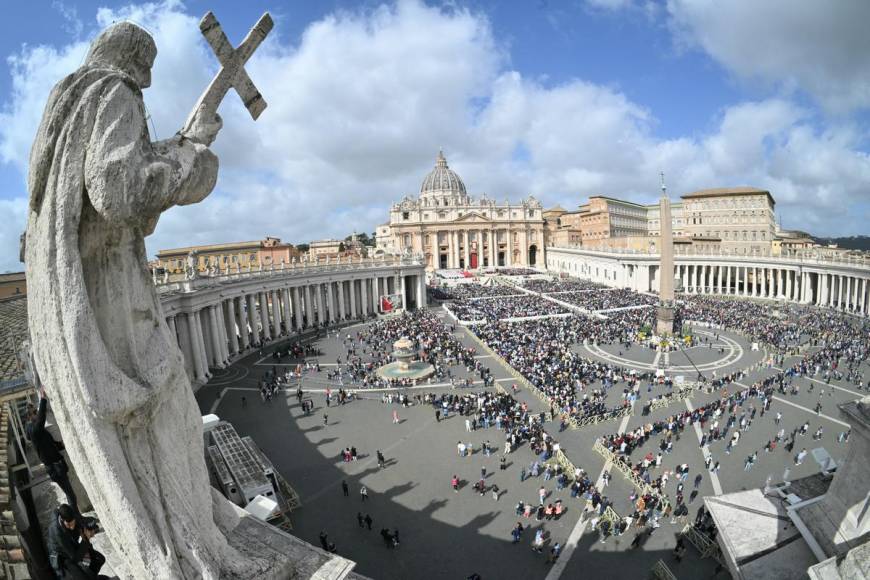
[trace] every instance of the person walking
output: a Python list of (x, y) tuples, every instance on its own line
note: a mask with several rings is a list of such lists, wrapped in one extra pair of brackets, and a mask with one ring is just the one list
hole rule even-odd
[(370, 515), (371, 514), (366, 514), (364, 521), (367, 528), (370, 532), (372, 529), (373, 520)]
[(459, 481), (458, 476), (454, 474), (451, 480), (451, 485), (454, 491), (454, 493), (458, 493), (458, 489)]
[(368, 491), (365, 485), (361, 485), (360, 491), (361, 501), (364, 502), (368, 499)]
[(494, 484), (491, 489), (492, 495), (494, 500), (497, 501), (499, 500), (499, 491), (500, 491), (498, 486)]
[(393, 410), (392, 415), (392, 420), (393, 424), (398, 424), (399, 422), (399, 418), (397, 410)]
[(358, 524), (360, 528), (364, 528), (365, 526), (364, 521), (365, 523), (365, 521), (361, 512), (358, 512), (357, 517)]
[(547, 493), (545, 487), (541, 486), (538, 491), (539, 501), (539, 505), (543, 506), (546, 498)]
[(349, 496), (349, 487), (346, 480), (342, 480), (342, 488), (344, 498)]
[(379, 468), (382, 469), (385, 467), (385, 459), (381, 451), (377, 450), (376, 454), (377, 458), (377, 463)]
[(327, 413), (323, 413), (323, 425), (326, 426), (328, 425), (328, 417)]
[(532, 550), (538, 553), (542, 552), (544, 542), (543, 529), (540, 528), (536, 531), (535, 536), (533, 541)]
[(803, 448), (795, 457), (794, 464), (800, 466), (803, 462), (803, 461), (807, 454), (807, 452), (805, 448)]
[(560, 543), (556, 542), (550, 551), (547, 562), (551, 564), (555, 562), (558, 558), (561, 553), (562, 548)]

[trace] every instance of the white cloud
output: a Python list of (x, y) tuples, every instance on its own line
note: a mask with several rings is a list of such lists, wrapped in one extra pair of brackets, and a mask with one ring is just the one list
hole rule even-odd
[(838, 113), (870, 107), (870, 36), (867, 32), (867, 24), (870, 20), (870, 3), (865, 0), (839, 0), (835, 2), (779, 0), (733, 0), (718, 2), (707, 0), (669, 0), (667, 6), (674, 29), (683, 41), (699, 46), (723, 65), (744, 79), (775, 84), (787, 90), (799, 88), (816, 98), (830, 111)]
[[(277, 236), (296, 242), (372, 229), (387, 218), (389, 204), (417, 190), (440, 145), (473, 194), (485, 193), (499, 200), (532, 193), (548, 205), (576, 206), (592, 194), (623, 196), (640, 202), (655, 199), (660, 169), (665, 171), (673, 194), (705, 187), (746, 184), (770, 188), (790, 227), (804, 226), (817, 233), (861, 233), (868, 216), (848, 210), (867, 197), (865, 184), (870, 182), (870, 159), (858, 150), (862, 136), (829, 120), (822, 127), (813, 112), (784, 98), (737, 104), (722, 111), (707, 134), (668, 140), (657, 139), (655, 114), (614, 89), (578, 79), (557, 85), (524, 77), (507, 67), (508, 57), (483, 15), (455, 8), (432, 8), (410, 0), (365, 11), (341, 12), (309, 25), (297, 45), (280, 44), (275, 32), (248, 64), (249, 74), (270, 105), (256, 124), (232, 93), (223, 104), (224, 129), (216, 143), (222, 169), (217, 190), (201, 204), (167, 211), (148, 243), (149, 251), (175, 246)], [(99, 26), (125, 17), (140, 23), (154, 34), (159, 52), (146, 102), (159, 138), (167, 138), (182, 124), (190, 107), (217, 68), (216, 59), (200, 38), (196, 18), (172, 1), (98, 13)], [(0, 156), (25, 172), (29, 147), (47, 94), (54, 83), (79, 65), (87, 48), (83, 43), (57, 48), (27, 47), (10, 59), (14, 90), (0, 111)], [(0, 270), (17, 267), (17, 233), (24, 225), (23, 198), (0, 207), (5, 223), (17, 223), (14, 244), (0, 239)]]

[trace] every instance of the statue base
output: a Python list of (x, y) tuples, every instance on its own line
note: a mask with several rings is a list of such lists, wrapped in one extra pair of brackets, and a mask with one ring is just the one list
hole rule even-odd
[(668, 306), (660, 305), (657, 310), (656, 334), (660, 336), (672, 336), (674, 333), (674, 321), (675, 315), (673, 306)]
[[(249, 575), (226, 575), (221, 578), (236, 580), (340, 580), (346, 578), (363, 578), (352, 572), (355, 562), (325, 551), (254, 517), (219, 494), (216, 490), (212, 490), (213, 502), (223, 502), (227, 505), (215, 505), (216, 521), (225, 535), (230, 546), (236, 550), (241, 558), (249, 559), (254, 563)], [(94, 547), (106, 556), (106, 566), (101, 573), (111, 574), (121, 578), (129, 578), (130, 574), (125, 574), (123, 562), (116, 552), (104, 531), (94, 538)]]

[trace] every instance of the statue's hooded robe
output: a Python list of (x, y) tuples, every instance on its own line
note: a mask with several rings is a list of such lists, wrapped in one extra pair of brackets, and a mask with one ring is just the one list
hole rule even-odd
[(30, 203), (25, 249), (29, 300), (28, 317), (36, 367), (45, 385), (71, 461), (113, 544), (137, 578), (217, 577), (230, 550), (215, 523), (208, 476), (204, 461), (201, 420), (177, 342), (167, 326), (146, 263), (144, 237), (153, 231), (160, 213), (173, 205), (199, 202), (214, 188), (218, 159), (203, 145), (179, 138), (152, 144), (149, 138), (141, 93), (130, 67), (144, 61), (146, 75), (157, 52), (152, 39), (139, 26), (123, 23), (111, 26), (95, 40), (84, 66), (58, 83), (50, 95), (31, 154), (29, 179)]

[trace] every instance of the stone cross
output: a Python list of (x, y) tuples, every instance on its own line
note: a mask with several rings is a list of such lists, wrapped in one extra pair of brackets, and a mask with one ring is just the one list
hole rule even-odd
[(200, 22), (200, 29), (222, 66), (220, 70), (202, 94), (184, 125), (183, 133), (189, 132), (198, 114), (207, 119), (213, 119), (220, 104), (230, 88), (234, 88), (255, 121), (267, 106), (267, 104), (245, 70), (244, 65), (272, 29), (273, 22), (269, 13), (264, 13), (242, 42), (238, 48), (233, 48), (213, 13), (209, 11)]

